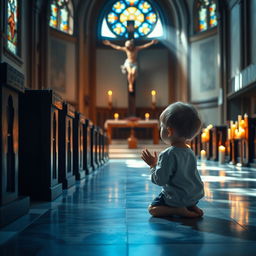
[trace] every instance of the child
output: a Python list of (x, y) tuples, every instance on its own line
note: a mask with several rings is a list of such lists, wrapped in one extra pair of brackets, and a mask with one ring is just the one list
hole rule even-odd
[(191, 218), (199, 217), (203, 216), (203, 211), (195, 205), (204, 195), (203, 183), (198, 172), (196, 159), (194, 153), (186, 144), (186, 140), (193, 138), (197, 134), (201, 127), (201, 121), (195, 108), (191, 105), (180, 102), (169, 105), (160, 115), (160, 133), (161, 139), (167, 144), (171, 146), (159, 154), (159, 159), (158, 159), (155, 151), (153, 156), (147, 149), (142, 152), (142, 159), (150, 166), (151, 176), (151, 181), (156, 184), (162, 187), (162, 192), (156, 197), (148, 208), (150, 215), (157, 217), (163, 217), (172, 215), (176, 215)]

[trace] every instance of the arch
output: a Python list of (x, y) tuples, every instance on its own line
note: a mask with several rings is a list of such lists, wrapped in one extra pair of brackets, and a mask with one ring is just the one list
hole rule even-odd
[(162, 13), (155, 2), (150, 0), (115, 0), (114, 2), (112, 1), (108, 2), (105, 7), (101, 12), (100, 16), (101, 16), (98, 30), (101, 37), (119, 38), (120, 39), (124, 38), (128, 38), (131, 32), (130, 31), (131, 25), (133, 30), (133, 35), (135, 38), (162, 37), (163, 35), (162, 22), (163, 24), (162, 18), (163, 14)]

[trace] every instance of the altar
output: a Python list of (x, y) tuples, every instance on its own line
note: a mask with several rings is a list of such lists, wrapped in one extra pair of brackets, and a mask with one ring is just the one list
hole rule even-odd
[(109, 119), (107, 120), (106, 120), (104, 125), (106, 130), (107, 130), (107, 134), (109, 139), (109, 143), (111, 143), (112, 137), (112, 129), (115, 128), (130, 128), (131, 130), (130, 136), (128, 139), (128, 144), (129, 148), (136, 148), (137, 146), (137, 140), (135, 136), (134, 128), (152, 128), (153, 132), (153, 143), (158, 145), (159, 141), (159, 121), (155, 119), (156, 120), (137, 120), (135, 121), (127, 119), (128, 120), (121, 120)]

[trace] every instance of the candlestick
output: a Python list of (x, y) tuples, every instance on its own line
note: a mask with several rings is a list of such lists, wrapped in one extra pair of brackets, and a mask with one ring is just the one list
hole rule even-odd
[(152, 105), (154, 109), (156, 105), (156, 91), (154, 90), (151, 91), (152, 99)]
[(219, 145), (219, 152), (218, 150), (219, 156), (218, 154), (219, 159), (219, 163), (221, 164), (225, 163), (225, 148), (222, 144), (220, 147)]
[(108, 104), (111, 109), (112, 106), (112, 90), (109, 90), (108, 93)]

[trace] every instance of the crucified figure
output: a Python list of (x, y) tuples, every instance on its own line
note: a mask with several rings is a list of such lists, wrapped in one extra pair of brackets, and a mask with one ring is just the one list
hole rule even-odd
[(118, 50), (126, 52), (127, 58), (124, 63), (121, 67), (123, 71), (127, 73), (127, 77), (129, 86), (128, 89), (131, 94), (134, 90), (134, 86), (135, 78), (137, 74), (137, 67), (138, 69), (137, 62), (137, 55), (140, 50), (147, 48), (154, 44), (158, 42), (157, 40), (153, 40), (143, 45), (137, 46), (134, 45), (134, 40), (133, 39), (125, 41), (125, 46), (120, 46), (112, 43), (108, 40), (103, 40), (103, 44), (110, 46), (115, 49)]

